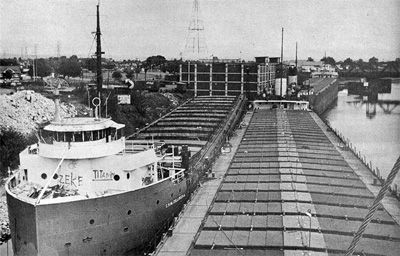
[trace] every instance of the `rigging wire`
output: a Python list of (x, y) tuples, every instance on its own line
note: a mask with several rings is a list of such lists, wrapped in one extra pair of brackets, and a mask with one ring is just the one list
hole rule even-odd
[(223, 232), (223, 233), (230, 243), (232, 243), (232, 246), (233, 244), (235, 248), (241, 255), (245, 256), (244, 255), (243, 251), (239, 248), (237, 246), (228, 236), (222, 228), (222, 225), (218, 224), (212, 215), (210, 215), (213, 221), (219, 228), (219, 230)]
[(91, 52), (96, 38), (94, 35), (93, 40), (89, 51), (87, 59), (88, 58), (92, 55), (90, 54)]
[[(108, 44), (107, 44), (104, 36), (101, 37), (104, 43), (104, 45), (108, 52), (110, 53), (111, 52), (108, 46)], [(107, 55), (111, 57), (113, 56), (110, 54)]]

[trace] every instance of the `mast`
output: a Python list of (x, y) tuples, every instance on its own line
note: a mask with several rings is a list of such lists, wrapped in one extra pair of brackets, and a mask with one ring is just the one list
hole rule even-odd
[[(95, 33), (96, 37), (96, 46), (97, 44), (95, 56), (96, 54), (96, 77), (97, 89), (99, 96), (100, 101), (101, 99), (102, 85), (103, 81), (101, 63), (102, 54), (104, 54), (101, 49), (101, 39), (100, 22), (99, 7), (99, 3), (97, 6), (97, 28)], [(101, 106), (99, 106), (99, 115), (101, 118), (100, 110)]]
[(282, 28), (282, 35), (281, 50), (281, 72), (280, 87), (280, 95), (282, 98), (283, 94), (283, 84), (282, 82), (283, 78), (282, 80), (283, 74), (283, 36), (284, 28)]

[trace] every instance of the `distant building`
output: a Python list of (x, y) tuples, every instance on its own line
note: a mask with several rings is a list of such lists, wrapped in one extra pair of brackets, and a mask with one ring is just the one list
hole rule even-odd
[(245, 93), (251, 98), (269, 91), (274, 87), (275, 71), (275, 63), (268, 63), (272, 59), (268, 57), (257, 57), (255, 62), (227, 62), (223, 63), (217, 62), (190, 62), (180, 65), (180, 76), (179, 81), (182, 82), (187, 83), (187, 91), (194, 94), (195, 96), (216, 95), (221, 95), (230, 96)]
[[(319, 71), (323, 65), (323, 62), (317, 61), (316, 61), (298, 60), (297, 63), (298, 70), (304, 72), (310, 72)], [(285, 62), (287, 64), (291, 63), (295, 63), (295, 61), (293, 60), (289, 60), (291, 61)]]
[(0, 79), (5, 80), (7, 76), (6, 74), (9, 73), (11, 73), (11, 80), (20, 80), (21, 78), (21, 68), (18, 66), (0, 66)]

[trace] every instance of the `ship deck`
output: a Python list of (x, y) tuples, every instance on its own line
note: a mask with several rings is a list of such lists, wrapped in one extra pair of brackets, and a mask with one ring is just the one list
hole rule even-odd
[[(374, 176), (352, 152), (341, 146), (341, 142), (314, 113), (303, 111), (257, 110), (246, 115), (245, 119), (249, 124), (246, 130), (238, 130), (238, 136), (231, 138), (232, 152), (222, 155), (212, 168), (217, 178), (205, 182), (194, 199), (189, 203), (169, 238), (158, 248), (157, 255), (314, 255), (344, 255), (380, 188), (373, 184)], [(397, 255), (400, 250), (400, 202), (388, 194), (375, 214), (356, 249), (356, 255)]]

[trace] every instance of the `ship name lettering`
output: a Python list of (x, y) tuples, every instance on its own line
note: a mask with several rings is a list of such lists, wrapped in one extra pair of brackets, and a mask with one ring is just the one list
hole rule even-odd
[(74, 176), (72, 172), (71, 173), (70, 175), (59, 175), (60, 178), (59, 179), (60, 184), (69, 185), (76, 187), (81, 186), (82, 186), (83, 178), (82, 176)]
[(93, 170), (94, 177), (93, 181), (100, 180), (112, 180), (115, 174), (114, 172), (107, 172), (103, 170)]
[(184, 198), (185, 195), (184, 194), (182, 195), (170, 202), (166, 204), (166, 208), (170, 207), (171, 206), (179, 201), (183, 198)]

